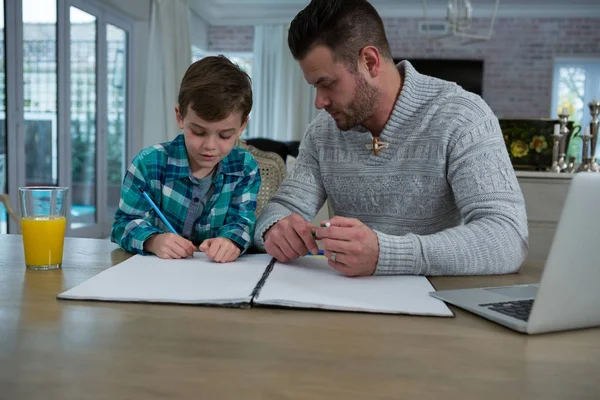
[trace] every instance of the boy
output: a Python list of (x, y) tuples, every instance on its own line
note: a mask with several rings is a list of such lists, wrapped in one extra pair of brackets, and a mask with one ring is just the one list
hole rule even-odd
[[(256, 199), (261, 180), (258, 165), (250, 153), (233, 145), (245, 128), (252, 105), (252, 91), (249, 76), (224, 56), (207, 57), (192, 64), (186, 72), (181, 83), (175, 113), (179, 127), (183, 132), (170, 142), (163, 143), (144, 149), (135, 157), (124, 178), (119, 208), (116, 213), (110, 239), (129, 252), (144, 254), (152, 253), (162, 258), (172, 259), (190, 257), (198, 246), (212, 260), (218, 262), (232, 262), (250, 247), (256, 220)], [(178, 234), (170, 233), (141, 191), (146, 192)]]

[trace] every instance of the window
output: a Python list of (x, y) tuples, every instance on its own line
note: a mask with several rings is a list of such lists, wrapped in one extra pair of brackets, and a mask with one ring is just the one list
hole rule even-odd
[[(550, 113), (551, 118), (556, 119), (558, 114), (563, 108), (568, 108), (570, 115), (569, 120), (582, 127), (581, 133), (583, 133), (583, 127), (588, 126), (591, 121), (591, 116), (588, 105), (594, 98), (600, 99), (600, 59), (564, 59), (566, 60), (556, 60), (554, 70), (552, 107)], [(575, 140), (570, 142), (569, 154), (576, 154), (579, 162), (581, 159), (581, 140)], [(597, 143), (597, 152), (600, 148)]]
[[(4, 116), (6, 108), (5, 71), (5, 35), (4, 6), (4, 2), (0, 0), (0, 114)], [(6, 155), (7, 149), (6, 120), (5, 117), (1, 117), (0, 124), (0, 194), (7, 193), (7, 159)], [(0, 202), (0, 234), (7, 233), (7, 214), (3, 204)]]
[[(0, 47), (0, 122), (0, 192), (8, 192), (12, 202), (16, 201), (17, 187), (23, 185), (68, 186), (70, 215), (67, 234), (71, 236), (106, 237), (110, 230), (119, 199), (121, 181), (125, 171), (129, 125), (129, 103), (131, 99), (129, 51), (134, 22), (116, 13), (100, 2), (85, 0), (19, 0), (8, 4), (7, 13), (9, 45), (5, 47), (4, 28)], [(0, 232), (17, 231), (7, 221), (5, 210), (0, 207)], [(22, 38), (18, 33), (22, 28)]]

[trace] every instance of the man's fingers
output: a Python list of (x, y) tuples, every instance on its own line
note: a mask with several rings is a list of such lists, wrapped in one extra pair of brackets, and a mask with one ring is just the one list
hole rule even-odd
[(333, 239), (343, 241), (351, 241), (357, 239), (356, 234), (357, 236), (359, 230), (352, 227), (345, 227), (331, 226), (329, 227), (323, 227), (317, 229), (317, 235), (320, 240), (329, 239)]
[(270, 255), (274, 257), (279, 261), (284, 262), (306, 255), (309, 250), (314, 253), (318, 252), (318, 247), (315, 241), (313, 234), (316, 228), (306, 221), (300, 216), (296, 214), (292, 214), (277, 223), (266, 232), (265, 237), (265, 248)]
[(301, 224), (296, 224), (292, 225), (293, 231), (297, 236), (298, 239), (300, 239), (301, 243), (296, 243), (296, 237), (292, 236), (287, 240), (292, 240), (295, 242), (290, 243), (300, 255), (305, 255), (309, 251), (314, 254), (318, 253), (318, 248), (317, 244), (313, 235), (313, 230), (311, 225), (303, 220)]
[(324, 250), (329, 251), (334, 251), (338, 253), (349, 254), (356, 254), (357, 252), (360, 254), (361, 245), (358, 243), (350, 241), (335, 239), (331, 239), (323, 239), (322, 242)]
[(300, 254), (296, 252), (288, 241), (288, 238), (285, 236), (283, 236), (278, 238), (277, 244), (279, 248), (285, 256), (289, 259), (293, 259), (297, 258), (301, 255)]
[(289, 259), (276, 243), (270, 243), (267, 247), (267, 244), (265, 249), (266, 249), (268, 254), (275, 258), (280, 262), (284, 263), (290, 261), (290, 257)]
[(358, 227), (363, 225), (363, 223), (359, 220), (354, 218), (350, 218), (338, 216), (334, 216), (334, 217), (328, 220), (323, 222), (321, 225), (325, 224), (325, 223), (329, 222), (330, 227), (336, 226), (339, 227), (347, 227), (345, 228), (354, 227)]
[(337, 256), (336, 257), (336, 262), (329, 260), (328, 263), (329, 266), (341, 274), (348, 277), (357, 276), (358, 274), (355, 269), (346, 265), (341, 262), (338, 262), (339, 258), (338, 259), (339, 255)]
[[(305, 255), (308, 253), (309, 249), (305, 244), (304, 240), (298, 235), (296, 231), (292, 231), (291, 233), (281, 240), (287, 240), (287, 241), (294, 252), (296, 254), (299, 256)], [(316, 243), (315, 246), (316, 248)]]

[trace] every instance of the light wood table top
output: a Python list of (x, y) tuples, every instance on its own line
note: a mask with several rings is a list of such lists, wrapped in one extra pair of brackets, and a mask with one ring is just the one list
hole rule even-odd
[[(56, 300), (57, 294), (84, 281), (130, 256), (106, 240), (66, 238), (63, 269), (51, 271), (30, 271), (25, 269), (20, 235), (0, 235), (0, 399), (61, 399), (329, 399), (600, 399), (600, 329), (589, 329), (530, 337), (517, 333), (453, 307), (456, 318), (422, 317), (261, 308), (235, 309), (193, 306), (71, 301)], [(451, 277), (430, 279), (437, 289), (442, 289), (537, 282), (541, 271), (540, 265), (531, 265), (517, 275), (490, 277)]]

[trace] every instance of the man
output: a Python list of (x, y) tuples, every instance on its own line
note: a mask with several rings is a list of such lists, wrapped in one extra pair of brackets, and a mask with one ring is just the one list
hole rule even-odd
[[(323, 110), (308, 127), (294, 168), (257, 220), (255, 243), (280, 261), (285, 262), (318, 250), (315, 238), (321, 241), (331, 267), (347, 276), (382, 274), (458, 275), (511, 273), (517, 271), (527, 254), (528, 232), (524, 200), (505, 147), (497, 119), (483, 100), (452, 83), (419, 74), (407, 61), (394, 65), (381, 18), (366, 0), (314, 0), (293, 19), (289, 29), (288, 44), (308, 83), (317, 87), (315, 106)], [(310, 223), (327, 198), (336, 216), (329, 221), (329, 227), (313, 227)]]

